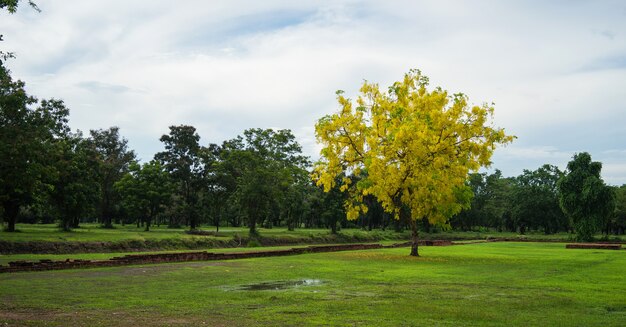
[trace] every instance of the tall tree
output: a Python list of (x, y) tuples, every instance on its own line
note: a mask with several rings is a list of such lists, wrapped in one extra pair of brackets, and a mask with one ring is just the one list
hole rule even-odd
[(372, 194), (381, 202), (385, 210), (399, 219), (403, 216), (409, 217), (412, 229), (412, 244), (411, 255), (418, 256), (417, 220), (426, 219), (432, 224), (445, 224), (448, 218), (462, 209), (469, 201), (468, 191), (464, 184), (469, 171), (488, 165), (496, 145), (511, 142), (514, 138), (505, 134), (504, 130), (486, 125), (494, 109), (489, 105), (475, 106), (468, 105), (468, 98), (462, 94), (450, 95), (440, 88), (428, 91), (428, 79), (416, 70), (412, 70), (400, 81), (393, 84), (387, 93), (381, 92), (377, 84), (364, 83), (355, 105), (338, 91), (338, 100), (341, 107), (338, 113), (321, 118), (316, 125), (317, 140), (322, 143), (321, 159), (315, 168), (314, 179), (328, 191), (334, 186), (336, 176), (345, 171), (352, 171), (357, 175), (362, 171), (367, 171), (367, 177), (354, 184), (347, 178), (342, 179), (341, 190), (350, 192), (350, 200), (346, 203), (348, 219), (355, 219), (367, 208), (363, 203), (364, 196)]
[(626, 233), (626, 184), (622, 185), (622, 186), (614, 188), (615, 198), (615, 212), (614, 217), (612, 221), (612, 228), (615, 234), (620, 235)]
[(113, 228), (113, 217), (118, 213), (119, 205), (119, 198), (115, 191), (114, 184), (122, 178), (128, 171), (129, 165), (136, 161), (136, 156), (133, 150), (128, 150), (128, 141), (120, 135), (118, 127), (111, 127), (105, 130), (101, 129), (90, 131), (90, 141), (93, 145), (97, 153), (99, 164), (98, 169), (101, 193), (100, 200), (100, 221), (103, 227), (108, 228)]
[(164, 143), (165, 151), (156, 154), (155, 159), (160, 162), (171, 175), (173, 181), (177, 187), (177, 191), (180, 196), (180, 209), (187, 221), (191, 230), (196, 229), (199, 223), (199, 199), (205, 182), (203, 178), (204, 172), (204, 166), (201, 159), (201, 155), (203, 150), (199, 143), (200, 137), (193, 126), (183, 125), (169, 127), (170, 131), (169, 135), (163, 135), (159, 140)]
[(496, 169), (494, 173), (490, 174), (484, 173), (470, 173), (466, 183), (473, 193), (470, 208), (464, 210), (450, 219), (451, 227), (465, 230), (470, 230), (477, 226), (493, 227), (501, 230), (506, 224), (505, 218), (510, 211), (511, 203), (511, 191), (513, 183), (513, 178), (503, 178), (500, 170)]
[(67, 126), (67, 118), (69, 111), (60, 100), (44, 100), (40, 102), (35, 98), (27, 94), (25, 90), (25, 83), (19, 80), (15, 81), (0, 60), (0, 159), (0, 200), (7, 231), (15, 231), (15, 224), (19, 210), (33, 201), (35, 194), (49, 187), (55, 174), (52, 159), (52, 144), (69, 130)]
[(559, 205), (559, 199), (557, 183), (563, 174), (556, 166), (546, 164), (534, 171), (524, 170), (522, 174), (516, 178), (516, 183), (512, 194), (513, 198), (512, 204), (512, 217), (522, 235), (530, 227), (537, 228), (542, 227), (545, 234), (551, 234), (561, 230), (566, 230), (568, 225), (566, 218)]
[(82, 217), (95, 211), (95, 204), (99, 201), (100, 187), (97, 174), (98, 164), (95, 149), (83, 138), (80, 132), (75, 134), (68, 134), (57, 142), (58, 151), (55, 161), (57, 175), (51, 193), (51, 199), (59, 218), (59, 227), (63, 230), (68, 231), (72, 228), (77, 228)]
[(248, 224), (250, 234), (257, 235), (257, 225), (270, 215), (274, 208), (278, 208), (288, 215), (293, 214), (294, 207), (287, 206), (288, 199), (296, 189), (306, 175), (305, 169), (308, 165), (308, 159), (301, 154), (301, 148), (290, 130), (254, 129), (244, 130), (244, 135), (224, 143), (222, 158), (232, 173), (235, 181), (235, 189), (232, 196), (234, 203), (238, 204)]
[(557, 185), (560, 195), (559, 199), (561, 207), (566, 215), (571, 219), (579, 241), (591, 241), (595, 232), (606, 223), (606, 222), (614, 212), (615, 204), (614, 192), (604, 182), (601, 177), (602, 163), (592, 161), (590, 154), (586, 152), (582, 152), (574, 155), (572, 160), (567, 165), (567, 169), (565, 175), (558, 181)]
[(170, 201), (172, 192), (169, 174), (163, 168), (158, 161), (154, 161), (140, 165), (136, 163), (131, 164), (129, 168), (129, 173), (123, 176), (121, 180), (115, 183), (116, 191), (121, 195), (123, 207), (131, 214), (137, 217), (138, 225), (141, 219), (145, 224), (145, 231), (149, 231), (152, 223), (156, 216), (164, 211), (165, 207)]

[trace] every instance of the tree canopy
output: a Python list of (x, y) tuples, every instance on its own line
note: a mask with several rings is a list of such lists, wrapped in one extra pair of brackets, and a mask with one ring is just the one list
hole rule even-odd
[(363, 171), (366, 176), (354, 185), (349, 178), (342, 178), (341, 189), (350, 193), (350, 198), (346, 203), (348, 219), (355, 219), (367, 210), (363, 202), (364, 195), (374, 195), (386, 211), (394, 214), (397, 220), (404, 214), (410, 216), (414, 233), (411, 255), (418, 255), (416, 220), (426, 219), (433, 224), (445, 224), (448, 218), (462, 209), (469, 201), (469, 193), (464, 184), (469, 173), (489, 164), (496, 145), (510, 143), (514, 138), (505, 134), (504, 130), (488, 125), (495, 108), (486, 104), (480, 106), (468, 104), (468, 97), (460, 93), (452, 95), (440, 88), (428, 90), (428, 79), (416, 69), (404, 75), (404, 79), (393, 84), (386, 93), (381, 91), (378, 85), (365, 82), (355, 103), (338, 92), (339, 112), (322, 118), (316, 123), (316, 137), (323, 147), (320, 160), (315, 167), (314, 179), (328, 191), (335, 185), (337, 176), (343, 172), (350, 171), (357, 175)]
[(592, 161), (590, 154), (586, 152), (582, 152), (574, 155), (572, 160), (567, 165), (567, 169), (565, 174), (557, 183), (560, 194), (559, 202), (561, 207), (566, 215), (571, 219), (579, 241), (589, 241), (593, 239), (593, 234), (610, 219), (610, 215), (614, 214), (615, 202), (615, 196), (611, 188), (606, 186), (600, 175), (602, 167), (602, 163)]
[(204, 166), (201, 160), (201, 155), (204, 150), (199, 143), (200, 137), (197, 133), (195, 127), (187, 125), (181, 125), (177, 126), (169, 126), (170, 133), (162, 136), (160, 139), (164, 144), (166, 150), (155, 154), (155, 160), (159, 161), (164, 168), (171, 174), (172, 181), (176, 184), (177, 191), (180, 196), (180, 200), (178, 204), (180, 210), (183, 214), (192, 230), (197, 228), (198, 224), (200, 192), (204, 185), (203, 177), (204, 171)]
[(0, 159), (0, 200), (7, 223), (7, 231), (14, 231), (16, 219), (20, 209), (32, 202), (36, 194), (45, 188), (49, 188), (55, 174), (54, 169), (53, 154), (56, 141), (69, 131), (67, 116), (69, 112), (62, 101), (53, 99), (40, 101), (26, 93), (25, 83), (19, 80), (13, 80), (8, 70), (0, 61)]

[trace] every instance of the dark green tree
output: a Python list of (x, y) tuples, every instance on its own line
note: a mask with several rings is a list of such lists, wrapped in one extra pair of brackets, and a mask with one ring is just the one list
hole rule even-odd
[[(322, 196), (321, 217), (323, 222), (327, 228), (330, 228), (332, 234), (337, 234), (338, 225), (342, 221), (346, 221), (346, 214), (344, 204), (347, 199), (346, 193), (339, 190), (338, 186), (332, 188), (329, 192), (323, 192), (322, 187), (317, 187), (317, 192), (322, 192)], [(341, 176), (337, 178), (343, 178)]]
[(306, 168), (309, 164), (308, 159), (301, 154), (301, 148), (290, 130), (254, 129), (244, 130), (244, 135), (224, 143), (222, 159), (231, 172), (235, 182), (231, 202), (239, 207), (241, 213), (246, 219), (251, 235), (257, 235), (257, 225), (277, 211), (287, 216), (287, 222), (291, 219), (290, 215), (296, 214), (293, 207), (286, 205), (290, 197), (297, 196), (290, 193), (295, 192), (306, 174)]
[(177, 192), (180, 200), (177, 207), (186, 219), (191, 230), (195, 229), (199, 226), (200, 204), (201, 193), (206, 185), (204, 166), (201, 159), (202, 154), (204, 150), (199, 143), (200, 137), (193, 126), (183, 125), (169, 127), (170, 131), (169, 135), (163, 135), (159, 140), (164, 143), (165, 151), (157, 153), (155, 157), (171, 175), (173, 181), (176, 185)]
[(56, 212), (59, 216), (59, 227), (63, 230), (68, 231), (72, 228), (77, 228), (82, 217), (93, 213), (100, 194), (100, 186), (97, 173), (98, 163), (95, 150), (87, 140), (83, 139), (82, 134), (79, 132), (75, 134), (69, 134), (58, 141), (56, 145), (58, 149), (56, 161), (56, 171), (57, 175), (54, 182), (50, 197)]
[(25, 83), (19, 80), (15, 81), (0, 60), (0, 159), (0, 200), (4, 220), (7, 224), (6, 231), (15, 231), (15, 224), (20, 209), (33, 202), (38, 192), (47, 192), (54, 179), (53, 148), (52, 144), (69, 130), (67, 126), (67, 118), (69, 111), (60, 100), (44, 100), (40, 102), (35, 98), (27, 94), (25, 90)]
[(454, 228), (465, 230), (471, 230), (476, 226), (493, 227), (500, 230), (506, 225), (505, 218), (511, 205), (510, 201), (512, 184), (511, 180), (502, 177), (501, 171), (497, 170), (493, 174), (481, 173), (473, 173), (469, 174), (466, 184), (471, 190), (473, 195), (469, 209), (465, 209), (460, 213), (451, 218), (450, 224)]
[(559, 205), (559, 197), (557, 187), (557, 182), (564, 174), (555, 166), (546, 164), (534, 171), (524, 170), (522, 174), (516, 178), (516, 182), (512, 194), (512, 218), (522, 235), (529, 228), (537, 229), (542, 228), (545, 234), (552, 234), (562, 230), (567, 230), (568, 222)]
[(564, 212), (571, 220), (579, 241), (591, 241), (595, 232), (606, 223), (606, 222), (614, 212), (615, 204), (615, 199), (612, 190), (605, 184), (600, 175), (602, 167), (601, 162), (593, 162), (589, 153), (583, 152), (574, 155), (572, 160), (568, 163), (566, 172), (559, 180), (557, 184), (559, 192), (559, 199), (560, 205)]
[(104, 228), (113, 228), (113, 218), (117, 215), (119, 208), (119, 197), (115, 191), (114, 184), (122, 178), (128, 171), (129, 165), (136, 161), (136, 156), (133, 150), (129, 150), (127, 145), (128, 141), (120, 135), (118, 127), (112, 127), (106, 130), (100, 129), (90, 131), (90, 141), (96, 151), (99, 164), (98, 173), (101, 193), (100, 196), (100, 222)]
[(208, 220), (211, 221), (216, 228), (216, 233), (218, 233), (221, 224), (225, 217), (227, 217), (231, 208), (229, 208), (229, 200), (236, 188), (236, 175), (234, 163), (225, 159), (227, 151), (223, 149), (231, 149), (227, 141), (222, 146), (215, 144), (211, 144), (202, 151), (201, 158), (204, 168), (204, 188), (202, 205), (204, 210), (209, 216)]
[(165, 210), (166, 205), (170, 202), (172, 194), (172, 187), (169, 174), (166, 172), (158, 161), (153, 161), (140, 165), (137, 163), (132, 163), (129, 168), (129, 172), (125, 175), (115, 185), (116, 190), (121, 197), (121, 203), (128, 213), (136, 217), (138, 225), (141, 219), (145, 224), (145, 231), (149, 231), (154, 218)]
[(614, 233), (620, 235), (624, 234), (626, 231), (626, 184), (619, 187), (614, 187), (615, 201), (615, 209), (614, 216), (611, 222), (611, 227)]

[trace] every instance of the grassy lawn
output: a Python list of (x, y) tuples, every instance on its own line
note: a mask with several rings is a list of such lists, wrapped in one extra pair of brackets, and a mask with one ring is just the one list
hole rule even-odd
[[(70, 259), (95, 260), (107, 260), (111, 258), (126, 255), (166, 253), (194, 252), (205, 251), (215, 253), (244, 252), (281, 250), (295, 248), (306, 247), (310, 245), (286, 245), (284, 246), (252, 247), (220, 248), (201, 250), (191, 250), (185, 249), (181, 250), (161, 251), (118, 252), (116, 253), (89, 253), (67, 254), (18, 254), (4, 255), (0, 254), (0, 265), (8, 265), (9, 262), (14, 261), (38, 261), (42, 259), (48, 259), (57, 261), (61, 260)], [(396, 241), (383, 241), (378, 243), (385, 245), (390, 245), (398, 242)]]
[[(17, 228), (20, 232), (14, 233), (0, 232), (0, 240), (14, 242), (39, 241), (112, 242), (128, 240), (191, 239), (207, 236), (196, 236), (187, 234), (184, 228), (172, 229), (165, 226), (153, 226), (150, 232), (145, 232), (142, 228), (138, 228), (134, 225), (116, 225), (114, 229), (101, 229), (98, 224), (84, 224), (79, 228), (69, 232), (60, 232), (55, 224), (17, 224)], [(522, 235), (510, 232), (480, 231), (465, 232), (459, 231), (443, 231), (443, 232), (428, 234), (422, 232), (421, 237), (432, 239), (474, 239), (497, 238), (520, 238), (534, 240), (557, 240), (568, 241), (574, 238), (571, 234), (563, 233), (548, 235), (537, 232), (532, 232)], [(330, 229), (298, 229), (290, 231), (285, 228), (259, 228), (260, 235), (264, 237), (277, 238), (322, 237), (330, 235)], [(365, 238), (374, 234), (378, 239), (396, 239), (404, 237), (408, 239), (409, 233), (405, 231), (401, 235), (389, 229), (385, 231), (380, 230), (366, 231), (357, 228), (340, 230), (340, 233), (347, 236), (361, 236)], [(236, 236), (248, 237), (248, 229), (244, 227), (221, 227), (218, 236), (210, 236), (217, 239), (231, 239)], [(201, 226), (201, 229), (208, 231), (215, 231), (215, 226)], [(625, 240), (626, 238), (612, 235), (610, 240)], [(602, 236), (597, 234), (598, 239)]]
[[(84, 224), (70, 232), (61, 232), (55, 224), (17, 224), (18, 233), (0, 232), (0, 240), (17, 242), (30, 241), (69, 241), (92, 242), (111, 242), (127, 240), (166, 239), (190, 239), (207, 236), (198, 236), (187, 234), (185, 228), (174, 229), (163, 226), (153, 226), (149, 232), (145, 232), (143, 228), (138, 228), (134, 225), (115, 225), (115, 229), (108, 229), (100, 228), (98, 224)], [(330, 235), (330, 229), (297, 229), (291, 232), (286, 228), (259, 228), (259, 233), (264, 237), (310, 237)], [(231, 239), (235, 236), (248, 237), (248, 231), (247, 227), (221, 227), (217, 237), (210, 236), (216, 238)], [(358, 235), (378, 234), (382, 237), (398, 238), (398, 234), (391, 230), (383, 231), (377, 230), (369, 232), (358, 229), (345, 229), (340, 232), (347, 236)], [(215, 226), (202, 226), (201, 230), (215, 231)], [(408, 231), (401, 234), (408, 236)]]
[[(485, 243), (450, 247), (422, 247), (420, 258), (409, 257), (407, 248), (326, 253), (217, 262), (203, 262), (47, 272), (0, 274), (0, 325), (81, 325), (90, 326), (123, 325), (298, 326), (407, 326), (424, 325), (447, 326), (624, 326), (626, 321), (626, 251), (592, 250), (566, 250), (562, 243)], [(246, 290), (246, 286), (268, 282), (288, 282), (275, 284), (268, 290)], [(309, 284), (299, 285), (303, 279)]]

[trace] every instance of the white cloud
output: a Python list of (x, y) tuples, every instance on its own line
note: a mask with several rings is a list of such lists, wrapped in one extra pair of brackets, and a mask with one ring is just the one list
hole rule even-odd
[[(292, 128), (308, 155), (317, 155), (320, 147), (314, 143), (313, 126), (316, 119), (336, 109), (334, 91), (341, 88), (353, 96), (364, 78), (385, 87), (411, 68), (420, 68), (433, 82), (453, 92), (463, 91), (474, 103), (496, 102), (496, 123), (520, 137), (513, 145), (497, 151), (493, 164), (511, 175), (547, 162), (562, 166), (578, 148), (603, 158), (602, 152), (620, 147), (617, 140), (626, 138), (624, 107), (626, 76), (626, 27), (623, 2), (528, 2), (343, 1), (303, 2), (281, 1), (190, 1), (174, 5), (169, 1), (95, 1), (63, 2), (38, 0), (43, 12), (38, 15), (24, 5), (16, 15), (1, 14), (0, 29), (5, 36), (2, 48), (18, 53), (10, 65), (15, 75), (25, 80), (30, 91), (38, 96), (63, 98), (72, 110), (71, 126), (85, 130), (117, 125), (145, 160), (161, 148), (158, 138), (173, 124), (190, 124), (196, 126), (206, 144), (233, 137), (250, 127)], [(626, 173), (612, 169), (610, 180), (622, 181)]]

